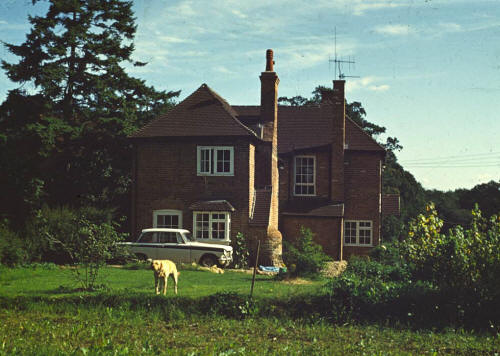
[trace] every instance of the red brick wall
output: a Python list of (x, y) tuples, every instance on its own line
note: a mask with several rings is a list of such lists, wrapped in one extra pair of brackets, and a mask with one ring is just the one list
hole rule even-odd
[[(329, 197), (330, 189), (329, 185), (330, 153), (324, 150), (306, 150), (296, 155), (314, 156), (316, 159), (316, 198), (323, 198), (327, 199)], [(294, 164), (295, 156), (292, 155), (281, 158), (283, 168), (278, 171), (280, 176), (279, 183), (280, 187), (279, 196), (280, 204), (293, 199), (297, 200), (310, 199), (309, 197), (294, 196)]]
[[(345, 220), (371, 220), (373, 223), (372, 231), (373, 241), (373, 246), (378, 245), (380, 233), (380, 207), (381, 177), (381, 170), (382, 158), (380, 152), (346, 151), (345, 159), (346, 163), (345, 168), (345, 206), (344, 208)], [(344, 246), (344, 254), (346, 258), (351, 254), (367, 254), (372, 249), (365, 247), (356, 247)]]
[[(132, 232), (136, 237), (141, 229), (152, 227), (154, 210), (167, 209), (182, 210), (183, 228), (193, 231), (193, 214), (188, 208), (194, 201), (217, 199), (227, 199), (237, 210), (231, 214), (231, 238), (239, 231), (246, 233), (248, 229), (248, 216), (250, 189), (250, 144), (248, 138), (211, 138), (181, 139), (164, 138), (144, 140), (136, 143), (135, 182), (134, 188), (135, 196), (133, 209), (135, 213), (135, 225)], [(234, 176), (197, 176), (197, 145), (218, 146), (234, 146)]]
[(325, 217), (315, 217), (299, 216), (281, 215), (280, 231), (283, 233), (283, 238), (288, 241), (295, 241), (300, 235), (300, 230), (301, 226), (310, 228), (314, 235), (313, 240), (322, 246), (325, 253), (331, 256), (335, 259), (339, 259), (340, 247), (340, 230), (341, 218)]

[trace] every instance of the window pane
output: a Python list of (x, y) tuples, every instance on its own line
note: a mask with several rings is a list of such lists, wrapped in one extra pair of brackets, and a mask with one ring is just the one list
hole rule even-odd
[(205, 239), (209, 237), (208, 235), (209, 231), (209, 214), (207, 213), (197, 213), (196, 216), (196, 238), (201, 238)]

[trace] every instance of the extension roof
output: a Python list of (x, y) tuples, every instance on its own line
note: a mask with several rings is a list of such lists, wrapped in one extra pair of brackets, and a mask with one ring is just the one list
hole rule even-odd
[(198, 89), (167, 113), (155, 119), (130, 136), (132, 138), (190, 136), (256, 136), (254, 132), (242, 123), (236, 118), (237, 114), (233, 108), (221, 97), (204, 83)]

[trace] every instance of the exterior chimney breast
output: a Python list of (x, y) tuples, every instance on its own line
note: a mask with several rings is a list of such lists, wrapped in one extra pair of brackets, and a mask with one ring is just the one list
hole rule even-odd
[(268, 49), (266, 52), (266, 71), (268, 71), (273, 72), (274, 70), (273, 66), (274, 66), (273, 54), (273, 50), (272, 49)]

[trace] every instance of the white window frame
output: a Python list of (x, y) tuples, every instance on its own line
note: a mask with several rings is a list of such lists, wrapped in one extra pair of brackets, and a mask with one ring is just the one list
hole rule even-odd
[[(344, 220), (344, 246), (350, 246), (369, 247), (373, 247), (373, 220)], [(357, 241), (354, 243), (346, 243), (346, 235), (347, 229), (346, 225), (349, 223), (355, 223), (356, 230), (355, 240)], [(360, 243), (360, 231), (370, 231), (370, 243), (368, 244), (364, 243)], [(365, 223), (369, 223), (371, 226), (360, 226)]]
[[(296, 196), (316, 196), (316, 156), (312, 155), (297, 155), (299, 156), (294, 156), (294, 162), (293, 160), (294, 170), (294, 176), (293, 195)], [(297, 183), (297, 159), (302, 159), (304, 158), (312, 158), (313, 160), (313, 182), (311, 183)], [(311, 194), (297, 194), (296, 191), (296, 187), (298, 186), (312, 186), (315, 193)]]
[[(234, 146), (197, 146), (197, 176), (234, 176)], [(217, 161), (219, 152), (223, 151), (227, 150), (230, 152), (229, 165), (229, 172), (219, 172), (217, 169)], [(204, 150), (209, 152), (209, 171), (203, 171), (201, 163), (202, 153)]]
[[(231, 215), (229, 212), (219, 211), (193, 211), (193, 237), (198, 241), (230, 241), (231, 219)], [(226, 229), (225, 230), (224, 239), (212, 238), (212, 231), (213, 233), (212, 224), (213, 222), (222, 221), (217, 219), (212, 216), (215, 214), (219, 214), (224, 215), (224, 221)], [(209, 214), (208, 225), (208, 238), (198, 238), (197, 235), (198, 231), (197, 227), (196, 220), (198, 214)]]
[(163, 209), (159, 210), (154, 210), (153, 213), (153, 225), (151, 225), (155, 228), (158, 228), (157, 219), (157, 217), (163, 215), (167, 215), (178, 216), (179, 225), (178, 228), (182, 228), (183, 227), (182, 222), (182, 211), (180, 210), (166, 209)]

